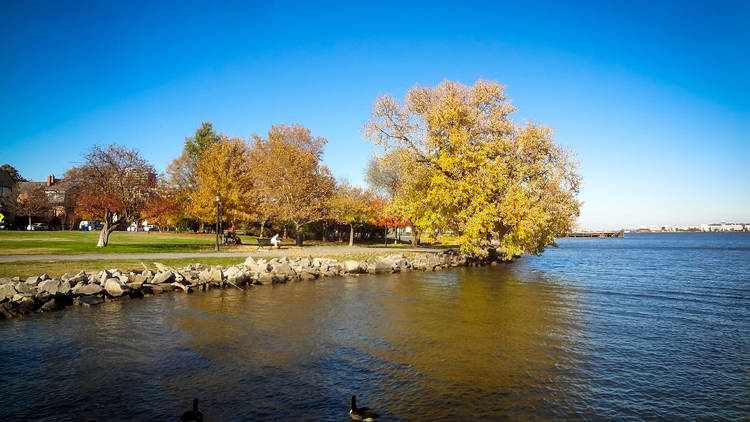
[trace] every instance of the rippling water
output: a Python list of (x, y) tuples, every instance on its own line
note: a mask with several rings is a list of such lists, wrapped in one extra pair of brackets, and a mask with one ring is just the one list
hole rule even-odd
[(565, 239), (539, 257), (524, 257), (511, 264), (486, 268), (334, 279), (255, 288), (247, 291), (226, 290), (188, 295), (171, 294), (0, 322), (1, 417), (38, 420), (176, 420), (197, 396), (207, 420), (319, 420), (346, 421), (350, 395), (357, 394), (361, 404), (377, 408), (386, 420), (643, 420), (748, 420), (750, 405), (750, 235), (664, 234), (660, 235), (630, 235), (624, 239)]

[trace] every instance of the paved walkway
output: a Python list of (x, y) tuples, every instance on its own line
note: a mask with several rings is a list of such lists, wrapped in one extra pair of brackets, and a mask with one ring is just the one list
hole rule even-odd
[(98, 253), (76, 254), (50, 254), (28, 255), (0, 255), (0, 263), (32, 261), (72, 261), (95, 260), (145, 260), (203, 258), (244, 257), (251, 256), (255, 257), (278, 256), (310, 256), (317, 257), (327, 255), (370, 254), (380, 254), (384, 255), (396, 253), (411, 252), (430, 252), (431, 248), (414, 248), (339, 246), (308, 246), (304, 247), (283, 247), (279, 249), (250, 249), (245, 251), (235, 252), (164, 253)]

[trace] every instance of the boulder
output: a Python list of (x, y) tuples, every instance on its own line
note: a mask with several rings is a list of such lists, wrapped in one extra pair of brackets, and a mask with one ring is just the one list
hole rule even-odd
[(358, 273), (362, 272), (362, 267), (358, 261), (352, 260), (347, 260), (342, 263), (343, 268), (346, 273)]
[(117, 278), (110, 278), (105, 281), (104, 288), (109, 296), (114, 297), (119, 297), (129, 292), (130, 289), (127, 286), (127, 285)]
[(89, 307), (99, 305), (105, 301), (99, 296), (93, 295), (84, 295), (86, 296), (81, 296), (77, 298), (75, 303), (80, 306), (84, 306)]
[(22, 314), (28, 314), (33, 311), (35, 306), (35, 302), (33, 298), (29, 297), (22, 297), (17, 303), (17, 311)]
[(273, 277), (271, 273), (261, 273), (260, 275), (259, 273), (257, 280), (257, 284), (262, 284), (264, 285), (273, 283)]
[(62, 309), (63, 307), (54, 297), (46, 302), (40, 307), (39, 312), (48, 312), (55, 311), (59, 309)]
[(154, 262), (154, 264), (159, 272), (168, 272), (173, 270), (172, 268), (162, 264), (158, 262)]
[(223, 281), (223, 273), (221, 269), (217, 268), (214, 268), (209, 271), (204, 271), (204, 276), (201, 277), (201, 279), (206, 281), (213, 282), (218, 282), (216, 283)]
[(49, 280), (43, 281), (39, 284), (38, 288), (40, 292), (45, 292), (52, 296), (61, 295), (68, 295), (71, 291), (71, 287), (68, 281), (63, 281), (56, 279)]
[(272, 266), (272, 273), (281, 276), (285, 276), (288, 278), (292, 277), (296, 275), (296, 273), (287, 262), (281, 262)]
[(183, 290), (186, 293), (190, 293), (191, 291), (190, 287), (178, 282), (173, 282), (175, 283), (171, 283), (171, 285), (174, 289), (175, 290), (179, 289)]
[(367, 260), (367, 272), (371, 274), (378, 274), (389, 273), (393, 270), (391, 264), (385, 261), (378, 259)]
[(160, 287), (164, 292), (170, 292), (174, 290), (174, 285), (173, 287), (171, 283), (163, 283), (156, 286)]
[(151, 281), (152, 284), (155, 284), (170, 283), (174, 281), (174, 273), (170, 271), (166, 271), (164, 272), (160, 272), (155, 275)]
[(300, 279), (304, 281), (310, 281), (314, 280), (318, 278), (318, 274), (314, 272), (306, 270), (303, 270), (300, 274)]
[(1, 278), (0, 279), (0, 285), (8, 284), (13, 282), (13, 280), (9, 278), (5, 277)]
[(16, 310), (15, 304), (8, 302), (0, 304), (0, 318), (11, 318), (15, 317), (19, 315), (17, 311)]
[(249, 268), (256, 268), (257, 264), (253, 258), (249, 256), (248, 256), (244, 262), (243, 261), (243, 265)]
[(14, 296), (18, 293), (14, 287), (14, 284), (3, 284), (1, 285), (0, 286), (0, 302), (4, 302), (11, 299)]
[(19, 293), (25, 294), (34, 296), (37, 292), (37, 287), (23, 282), (18, 282), (14, 284), (15, 290)]
[(151, 294), (155, 295), (163, 293), (163, 288), (157, 285), (149, 284), (143, 284), (141, 288), (141, 291), (146, 294)]
[(102, 287), (98, 284), (90, 283), (92, 284), (78, 284), (73, 290), (73, 294), (78, 296), (95, 295), (99, 294), (103, 291)]
[(25, 283), (33, 286), (37, 286), (42, 280), (40, 277), (36, 276), (31, 276), (33, 277), (28, 277), (25, 282)]

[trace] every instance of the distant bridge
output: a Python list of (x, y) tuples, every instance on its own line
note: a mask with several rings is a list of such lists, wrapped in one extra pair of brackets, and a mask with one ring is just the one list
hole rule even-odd
[(624, 230), (613, 232), (575, 232), (567, 233), (565, 237), (572, 238), (624, 238), (625, 234)]

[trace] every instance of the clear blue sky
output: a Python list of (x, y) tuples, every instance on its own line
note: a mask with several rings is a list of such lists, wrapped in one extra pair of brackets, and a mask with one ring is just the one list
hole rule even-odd
[(532, 119), (555, 128), (557, 142), (577, 152), (583, 178), (581, 227), (588, 228), (634, 227), (655, 224), (692, 224), (725, 220), (750, 221), (750, 2), (665, 2), (507, 3), (427, 2), (420, 4), (373, 2), (371, 7), (354, 2), (309, 4), (149, 2), (82, 2), (2, 1), (0, 36), (0, 121), (2, 125), (0, 163), (12, 163), (25, 177), (43, 181), (46, 174), (60, 175), (94, 144), (120, 143), (136, 148), (161, 171), (180, 152), (184, 141), (204, 121), (212, 121), (218, 130), (233, 137), (265, 133), (273, 123), (299, 122), (329, 140), (324, 159), (335, 175), (363, 185), (363, 169), (374, 147), (362, 139), (361, 129), (378, 94), (387, 92), (401, 98), (413, 84), (435, 85), (445, 78), (471, 84), (479, 77), (502, 82), (518, 108), (517, 121)]

